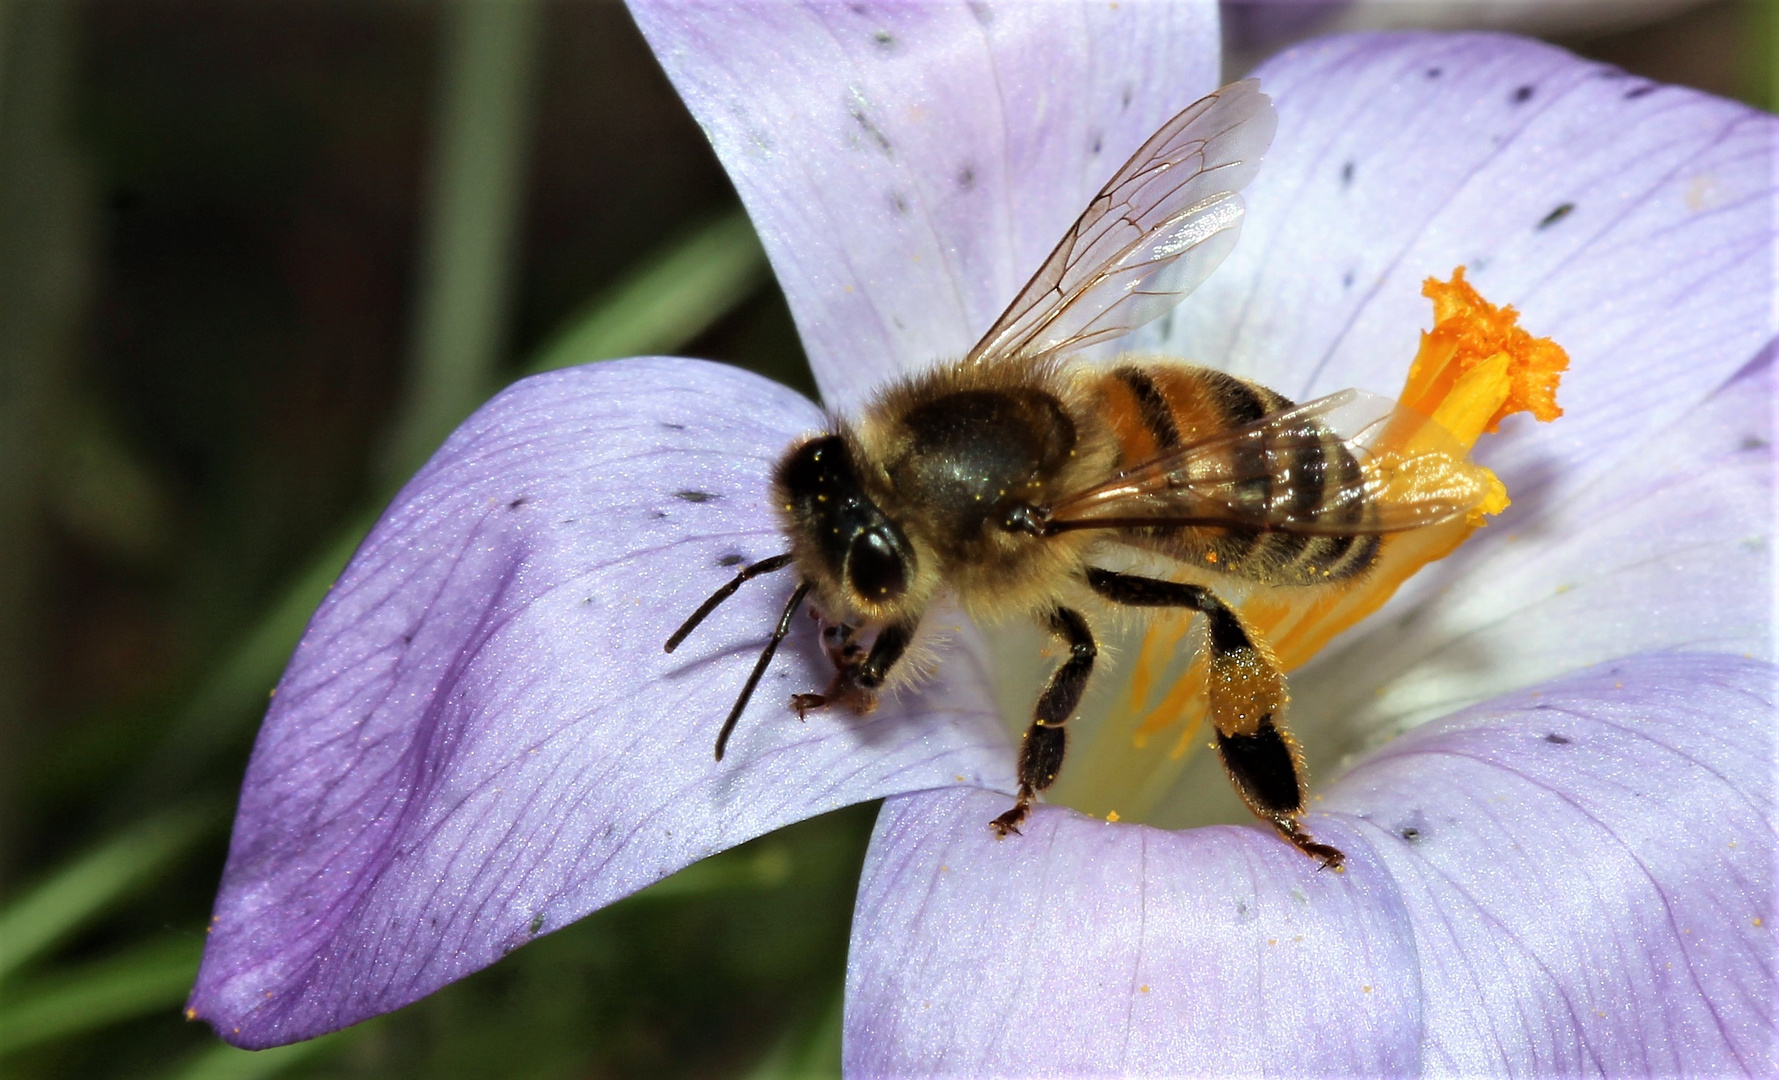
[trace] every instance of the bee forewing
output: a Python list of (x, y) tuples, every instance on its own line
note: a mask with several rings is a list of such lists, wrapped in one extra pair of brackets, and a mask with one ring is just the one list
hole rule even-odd
[[(1192, 443), (1126, 469), (1105, 483), (1063, 499), (1052, 508), (1050, 522), (1068, 528), (1090, 527), (1098, 520), (1165, 525), (1242, 527), (1312, 535), (1347, 535), (1397, 532), (1446, 522), (1480, 505), (1487, 488), (1454, 439), (1430, 419), (1381, 396), (1357, 390), (1345, 390)], [(1354, 469), (1336, 469), (1327, 464), (1337, 448), (1350, 457)]]
[(1254, 79), (1229, 85), (1188, 107), (1162, 127), (1106, 184), (1006, 311), (966, 359), (1062, 353), (1122, 335), (1165, 313), (1209, 275), (1234, 246), (1244, 210), (1238, 191), (1252, 179), (1277, 127), (1276, 113)]

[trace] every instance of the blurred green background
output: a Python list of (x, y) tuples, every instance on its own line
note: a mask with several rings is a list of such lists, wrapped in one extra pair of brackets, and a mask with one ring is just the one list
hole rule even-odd
[[(861, 806), (789, 829), (692, 868), (403, 1011), (322, 1040), (260, 1055), (233, 1051), (178, 1013), (197, 961), (237, 785), (264, 701), (309, 613), (386, 498), (461, 418), (497, 387), (531, 370), (639, 353), (676, 352), (739, 363), (812, 393), (792, 322), (727, 179), (619, 5), (591, 0), (0, 0), (0, 605), (0, 1076), (51, 1078), (826, 1076), (838, 1074), (839, 1003), (852, 896), (874, 809)], [(1641, 73), (1771, 105), (1773, 6), (1765, 0), (1716, 0), (1640, 28), (1562, 42)]]

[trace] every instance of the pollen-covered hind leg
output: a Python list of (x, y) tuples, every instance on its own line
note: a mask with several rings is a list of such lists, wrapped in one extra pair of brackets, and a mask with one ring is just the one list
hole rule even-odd
[(1256, 816), (1270, 823), (1284, 839), (1331, 869), (1345, 861), (1341, 851), (1316, 841), (1300, 826), (1306, 795), (1301, 754), (1281, 724), (1287, 697), (1283, 674), (1267, 651), (1249, 635), (1234, 612), (1209, 590), (1199, 586), (1139, 577), (1090, 568), (1086, 580), (1095, 592), (1114, 602), (1134, 606), (1191, 608), (1206, 615), (1209, 658), (1208, 706), (1221, 759), (1238, 793)]
[(1048, 619), (1048, 629), (1067, 643), (1071, 654), (1054, 672), (1034, 709), (1034, 720), (1024, 736), (1019, 762), (1019, 792), (1014, 807), (990, 823), (998, 837), (1018, 832), (1039, 792), (1051, 786), (1061, 768), (1066, 749), (1066, 725), (1081, 700), (1097, 655), (1097, 647), (1088, 624), (1078, 612), (1058, 607)]

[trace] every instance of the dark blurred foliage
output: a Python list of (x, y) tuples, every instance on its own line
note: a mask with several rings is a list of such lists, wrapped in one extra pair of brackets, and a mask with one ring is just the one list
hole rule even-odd
[[(7, 512), (0, 548), (0, 903), (131, 823), (175, 801), (209, 815), (203, 837), (22, 973), (26, 991), (0, 989), (0, 1013), (67, 972), (152, 941), (196, 949), (225, 849), (225, 826), (257, 717), (240, 708), (217, 747), (164, 786), (144, 781), (190, 696), (295, 576), (387, 491), (379, 472), (410, 367), (446, 5), (415, 0), (94, 0), (68, 4), (0, 1), (0, 149), (17, 150), (0, 169), (0, 246), (13, 296), (0, 304), (0, 347), (12, 324), (47, 327), (0, 364), (0, 449), (17, 457), (0, 489)], [(782, 831), (536, 943), (488, 970), (299, 1060), (257, 1066), (290, 1075), (456, 1077), (745, 1075), (776, 1049), (780, 1076), (812, 1054), (830, 1070), (852, 895), (873, 811), (866, 806)], [(502, 370), (513, 374), (589, 302), (690, 227), (736, 206), (728, 181), (620, 5), (592, 0), (545, 4)], [(265, 1075), (216, 1056), (208, 1029), (177, 1019), (177, 988), (111, 1022), (0, 1057), (0, 1074), (27, 1077)], [(1729, 62), (1755, 19), (1753, 1), (1710, 3), (1660, 25), (1563, 43), (1651, 76), (1733, 95), (1755, 76)], [(678, 352), (746, 365), (811, 390), (784, 298), (766, 282)], [(47, 135), (18, 119), (35, 108)]]

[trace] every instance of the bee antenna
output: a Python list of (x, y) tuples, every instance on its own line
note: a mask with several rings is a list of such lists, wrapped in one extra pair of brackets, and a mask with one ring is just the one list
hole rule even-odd
[[(730, 736), (781, 642), (788, 632), (795, 612), (811, 589), (811, 581), (803, 581), (793, 593), (783, 611), (773, 634), (765, 647), (720, 732), (715, 747), (715, 759), (721, 762)], [(728, 588), (730, 592), (745, 578), (740, 578)], [(707, 606), (712, 608), (719, 599), (715, 597)], [(777, 558), (789, 560), (788, 555)]]
[(745, 583), (755, 577), (780, 570), (791, 563), (793, 556), (790, 552), (759, 561), (743, 568), (736, 577), (713, 593), (679, 628), (665, 643), (664, 651), (671, 654), (708, 615), (729, 598)]

